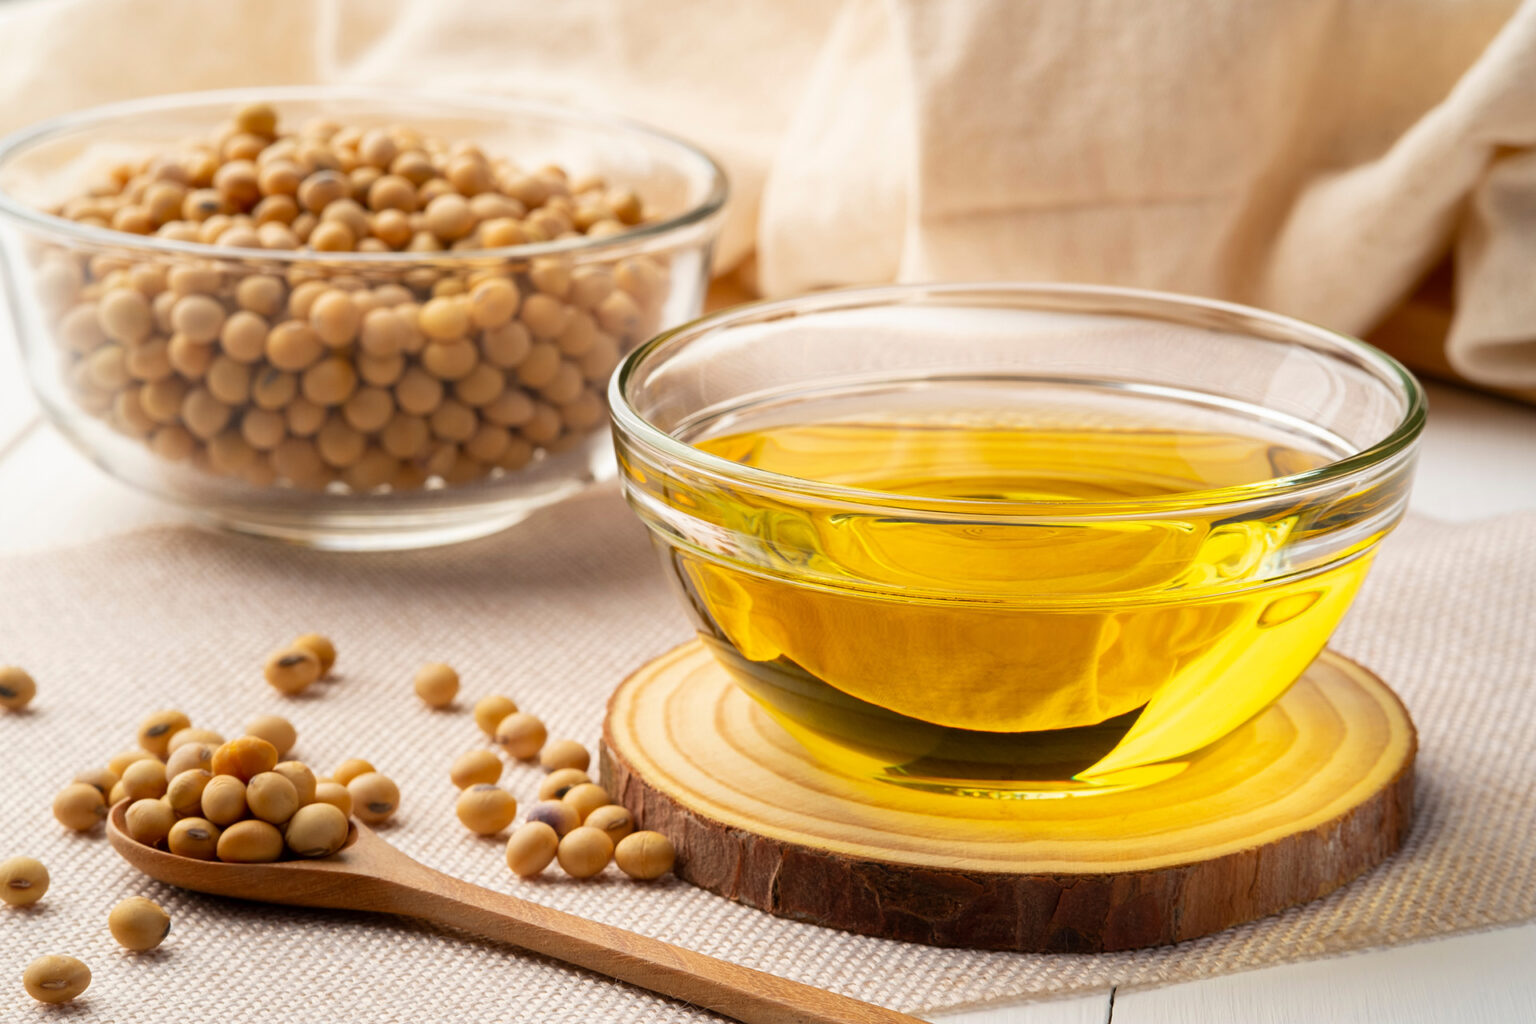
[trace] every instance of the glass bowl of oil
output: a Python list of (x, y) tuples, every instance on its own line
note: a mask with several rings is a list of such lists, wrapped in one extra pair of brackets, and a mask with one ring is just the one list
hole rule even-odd
[(1283, 694), (1324, 647), (1406, 504), (1425, 408), (1422, 388), (1398, 362), (1358, 340), (1272, 313), (1216, 301), (1105, 287), (953, 284), (846, 290), (728, 309), (659, 336), (627, 357), (609, 388), (621, 474), (629, 504), (649, 529), (688, 614), (734, 680), (830, 770), (932, 792), (1008, 799), (1101, 793), (1165, 780)]

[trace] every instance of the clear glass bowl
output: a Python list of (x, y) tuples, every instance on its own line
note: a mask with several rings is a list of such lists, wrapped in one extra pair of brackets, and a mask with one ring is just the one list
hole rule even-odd
[(837, 771), (930, 791), (1008, 798), (1093, 793), (1158, 782), (1282, 695), (1323, 647), (1405, 505), (1425, 406), (1420, 387), (1399, 363), (1361, 342), (1289, 318), (1218, 302), (1112, 288), (957, 284), (842, 291), (727, 310), (663, 334), (628, 356), (609, 389), (626, 497), (651, 532), (686, 609), (734, 679), (798, 740)]
[[(42, 123), (0, 141), (0, 246), (12, 312), (31, 382), (53, 424), (100, 466), (131, 485), (184, 506), (202, 520), (231, 529), (324, 547), (370, 549), (423, 546), (492, 533), (612, 472), (603, 405), (606, 380), (622, 354), (663, 328), (699, 315), (727, 188), (721, 170), (707, 155), (682, 141), (634, 123), (539, 103), (318, 87), (231, 91), (170, 96), (94, 109)], [(496, 354), (509, 398), (476, 421), (508, 428), (511, 442), (494, 461), (475, 460), (452, 440), (433, 438), (400, 460), (370, 450), (366, 468), (314, 463), (313, 452), (246, 451), (239, 434), (251, 404), (235, 402), (222, 438), (188, 437), (173, 401), (200, 386), (199, 368), (168, 370), (147, 352), (168, 345), (169, 319), (157, 306), (155, 328), (143, 341), (119, 346), (96, 326), (102, 292), (129, 271), (151, 297), (179, 274), (216, 297), (231, 316), (240, 306), (238, 286), (256, 277), (277, 278), (286, 293), (304, 280), (354, 290), (404, 285), (418, 302), (483, 274), (505, 277), (532, 295), (530, 272), (539, 269), (598, 282), (592, 293), (565, 295), (561, 324), (584, 320), (573, 342), (532, 333), (533, 345), (558, 343), (562, 361), (580, 371), (580, 394), (573, 397), (575, 373), (566, 373), (559, 394), (520, 381), (521, 369), (504, 349)], [(617, 234), (470, 251), (335, 253), (236, 248), (123, 233), (45, 213), (86, 190), (112, 166), (161, 153), (188, 138), (212, 134), (241, 105), (261, 100), (273, 104), (287, 127), (317, 116), (364, 127), (402, 124), (450, 142), (468, 141), (529, 167), (553, 164), (633, 189), (646, 204), (648, 221)], [(152, 422), (132, 408), (152, 382), (162, 414)], [(593, 295), (623, 290), (634, 301), (605, 310)], [(493, 361), (486, 337), (475, 332), (481, 361)], [(269, 328), (292, 316), (281, 307), (269, 316)], [(289, 430), (313, 436), (313, 425), (293, 422)], [(250, 369), (253, 382), (269, 366), (260, 359)], [(378, 376), (386, 390), (393, 382), (387, 366)], [(418, 359), (408, 354), (400, 372), (409, 372)], [(355, 352), (336, 352), (351, 366)], [(143, 360), (128, 358), (144, 343)]]

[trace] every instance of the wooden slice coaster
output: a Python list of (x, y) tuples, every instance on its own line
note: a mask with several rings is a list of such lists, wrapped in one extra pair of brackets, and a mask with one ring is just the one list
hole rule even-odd
[(678, 845), (678, 875), (699, 886), (777, 915), (872, 935), (938, 945), (1037, 952), (1109, 951), (1170, 943), (1201, 936), (1325, 895), (1380, 863), (1400, 847), (1411, 825), (1416, 732), (1404, 707), (1382, 681), (1355, 663), (1326, 651), (1279, 702), (1197, 757), (1177, 777), (1142, 789), (1063, 799), (995, 800), (930, 794), (831, 772), (816, 762), (735, 685), (706, 648), (695, 640), (651, 661), (622, 684), (610, 700), (602, 753), (603, 784), (649, 828), (665, 833)]

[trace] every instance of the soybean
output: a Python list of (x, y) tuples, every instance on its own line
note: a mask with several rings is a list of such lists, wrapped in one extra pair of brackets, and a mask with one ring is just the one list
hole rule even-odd
[(494, 784), (500, 779), (503, 769), (502, 761), (493, 751), (480, 749), (466, 752), (455, 759), (450, 768), (450, 777), (455, 786), (461, 789), (478, 784)]
[(573, 878), (588, 878), (602, 871), (614, 854), (614, 845), (608, 835), (596, 828), (582, 826), (573, 829), (561, 838), (557, 851), (557, 857), (562, 869)]
[(170, 779), (164, 800), (175, 814), (183, 817), (199, 815), (203, 792), (214, 776), (204, 768), (192, 768), (179, 773)]
[(551, 742), (544, 746), (539, 754), (540, 766), (545, 770), (551, 772), (561, 769), (573, 768), (584, 771), (590, 766), (590, 755), (584, 746), (574, 740), (564, 739)]
[(245, 783), (234, 775), (215, 775), (206, 783), (200, 798), (200, 805), (203, 817), (219, 826), (228, 826), (244, 818), (247, 812), (246, 791)]
[(372, 773), (376, 770), (370, 762), (360, 758), (352, 758), (344, 761), (336, 768), (332, 775), (334, 781), (343, 785), (347, 785), (355, 778), (366, 773)]
[(137, 734), (137, 740), (140, 747), (158, 757), (163, 758), (167, 756), (170, 739), (179, 731), (190, 727), (191, 723), (189, 719), (183, 712), (176, 710), (166, 710), (156, 712), (148, 717), (140, 724)]
[(214, 860), (221, 830), (212, 822), (200, 817), (188, 817), (180, 820), (173, 826), (167, 840), (167, 848), (175, 854), (201, 860)]
[(147, 760), (159, 760), (153, 754), (139, 748), (133, 748), (114, 755), (109, 759), (107, 769), (120, 777), (134, 763)]
[(527, 820), (531, 822), (542, 822), (552, 828), (558, 836), (562, 837), (581, 824), (579, 816), (574, 808), (560, 800), (541, 800), (528, 811)]
[(71, 783), (60, 790), (53, 800), (52, 809), (55, 818), (67, 828), (77, 831), (89, 831), (107, 816), (107, 804), (101, 793), (95, 786), (83, 783)]
[(0, 707), (13, 712), (24, 710), (36, 695), (36, 685), (34, 679), (22, 668), (15, 666), (0, 666)]
[(168, 784), (166, 767), (164, 763), (153, 759), (147, 759), (134, 762), (126, 767), (121, 778), (124, 795), (135, 800), (145, 798), (157, 798), (165, 794)]
[(47, 955), (32, 961), (24, 971), (22, 984), (31, 997), (42, 1003), (55, 1004), (69, 1002), (84, 992), (91, 982), (91, 972), (83, 962), (73, 957), (58, 955)]
[(328, 676), (337, 659), (337, 653), (334, 643), (326, 636), (316, 633), (306, 633), (296, 638), (291, 644), (290, 648), (307, 651), (315, 656), (320, 663), (321, 678)]
[(517, 802), (510, 793), (495, 784), (474, 784), (463, 790), (455, 804), (455, 813), (462, 824), (471, 831), (481, 835), (494, 835), (507, 827), (516, 816)]
[(620, 869), (632, 878), (643, 880), (653, 880), (673, 869), (675, 861), (675, 848), (667, 837), (655, 831), (640, 831), (632, 833), (619, 841), (614, 853), (614, 858)]
[(254, 736), (243, 736), (226, 743), (217, 748), (213, 756), (211, 767), (213, 774), (234, 776), (243, 782), (249, 781), (254, 775), (271, 771), (278, 761), (278, 753), (274, 745), (264, 739)]
[(489, 695), (478, 700), (473, 707), (473, 716), (476, 724), (487, 736), (494, 737), (498, 726), (503, 719), (519, 710), (517, 704), (509, 698), (501, 695)]
[(346, 812), (329, 803), (321, 802), (309, 804), (298, 809), (289, 820), (284, 830), (284, 840), (287, 848), (297, 856), (309, 858), (330, 856), (342, 848), (350, 831)]
[(579, 819), (584, 822), (591, 812), (610, 803), (610, 798), (606, 789), (594, 783), (586, 783), (574, 787), (567, 791), (561, 799), (577, 813)]
[(130, 897), (119, 902), (109, 914), (108, 921), (109, 930), (115, 940), (126, 949), (139, 952), (149, 951), (158, 947), (168, 934), (171, 926), (170, 918), (164, 909), (150, 900), (140, 897)]
[(547, 731), (543, 723), (535, 716), (522, 712), (516, 712), (501, 720), (496, 729), (495, 741), (512, 756), (521, 760), (528, 760), (538, 755), (547, 737)]
[(459, 689), (459, 678), (457, 672), (450, 666), (440, 663), (429, 663), (418, 669), (414, 679), (414, 689), (418, 697), (431, 708), (438, 709), (444, 708), (452, 703)]
[(168, 745), (168, 750), (173, 754), (182, 746), (189, 743), (200, 743), (209, 745), (216, 748), (225, 742), (224, 737), (215, 731), (201, 728), (182, 729), (172, 736)]
[(634, 819), (628, 809), (618, 804), (608, 804), (597, 808), (587, 815), (583, 822), (585, 826), (597, 828), (604, 832), (616, 844), (634, 831)]
[(553, 771), (541, 781), (537, 791), (540, 800), (559, 800), (575, 787), (592, 781), (585, 771), (573, 768), (565, 768)]
[(290, 760), (281, 762), (274, 766), (273, 772), (288, 780), (293, 787), (300, 807), (314, 802), (318, 783), (313, 771), (303, 762)]
[(297, 790), (293, 783), (283, 775), (273, 771), (266, 771), (252, 777), (246, 787), (246, 800), (249, 811), (254, 817), (276, 825), (281, 825), (288, 821), (300, 806)]
[(154, 846), (166, 838), (176, 821), (176, 814), (164, 798), (145, 798), (135, 800), (125, 811), (125, 824), (128, 834), (137, 841), (146, 845)]
[(297, 740), (297, 732), (290, 721), (278, 715), (263, 715), (251, 720), (246, 727), (244, 735), (257, 737), (265, 740), (273, 746), (279, 758), (291, 750)]
[(50, 877), (46, 867), (39, 861), (31, 857), (19, 856), (0, 862), (0, 900), (11, 906), (28, 906), (36, 903), (46, 894), (50, 883)]
[(369, 824), (382, 824), (390, 819), (398, 807), (400, 796), (398, 788), (391, 779), (379, 772), (371, 771), (355, 777), (346, 785), (353, 802), (353, 811), (356, 817)]
[(105, 768), (77, 773), (71, 781), (92, 785), (105, 796), (110, 793), (113, 787), (119, 780), (119, 774), (109, 769)]
[(346, 816), (350, 816), (352, 809), (352, 797), (346, 786), (338, 782), (318, 782), (315, 791), (314, 802), (328, 804), (337, 808)]
[(173, 781), (179, 775), (190, 770), (201, 769), (211, 772), (213, 755), (218, 746), (203, 742), (183, 743), (170, 753), (166, 760), (166, 775)]
[(262, 670), (266, 681), (281, 693), (292, 696), (301, 693), (321, 676), (320, 659), (306, 649), (292, 648), (271, 654)]
[(245, 819), (232, 824), (219, 835), (216, 848), (218, 859), (228, 862), (247, 863), (261, 863), (275, 861), (280, 857), (284, 848), (284, 840), (281, 832), (272, 823), (257, 819)]
[(541, 873), (555, 857), (560, 841), (556, 831), (547, 823), (540, 821), (529, 821), (514, 831), (506, 846), (505, 857), (509, 868), (519, 877), (530, 877)]

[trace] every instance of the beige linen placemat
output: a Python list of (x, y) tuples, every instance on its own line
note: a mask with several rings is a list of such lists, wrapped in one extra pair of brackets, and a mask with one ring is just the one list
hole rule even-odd
[[(344, 1022), (712, 1020), (711, 1015), (551, 962), (398, 919), (264, 907), (184, 893), (136, 876), (100, 838), (66, 834), (48, 815), (50, 795), (74, 773), (129, 745), (139, 717), (161, 706), (183, 707), (196, 723), (232, 732), (257, 712), (286, 713), (299, 727), (298, 755), (328, 769), (345, 756), (366, 756), (402, 784), (401, 818), (386, 836), (414, 857), (470, 881), (873, 1002), (913, 1011), (1189, 979), (1536, 917), (1536, 800), (1536, 711), (1532, 710), (1536, 639), (1531, 580), (1536, 577), (1536, 515), (1456, 527), (1412, 521), (1390, 540), (1336, 646), (1383, 674), (1407, 701), (1421, 729), (1418, 823), (1403, 853), (1375, 873), (1314, 905), (1174, 948), (1101, 956), (1037, 956), (946, 950), (859, 937), (776, 919), (675, 881), (635, 885), (613, 871), (584, 884), (556, 876), (520, 883), (503, 866), (501, 841), (470, 837), (453, 819), (449, 759), (478, 742), (466, 706), (481, 694), (504, 691), (547, 720), (553, 733), (595, 743), (606, 694), (626, 672), (689, 634), (638, 524), (609, 490), (551, 508), (506, 535), (443, 550), (367, 557), (322, 554), (177, 529), (156, 529), (66, 551), (0, 559), (0, 660), (28, 666), (40, 683), (33, 713), (0, 716), (5, 785), (0, 800), (0, 857), (27, 852), (47, 862), (54, 885), (39, 908), (0, 914), (0, 1019), (56, 1021), (21, 992), (18, 976), (32, 955), (62, 951), (88, 961), (96, 979), (70, 1020), (124, 1023), (193, 1020)], [(287, 701), (260, 682), (259, 664), (270, 648), (309, 628), (329, 632), (340, 645), (339, 679)], [(172, 936), (156, 955), (118, 952), (104, 928), (107, 909), (131, 892), (157, 899), (174, 915)], [(455, 663), (466, 684), (458, 713), (428, 712), (409, 692), (412, 669), (434, 658)], [(508, 780), (519, 797), (532, 796), (538, 772), (516, 767)]]

